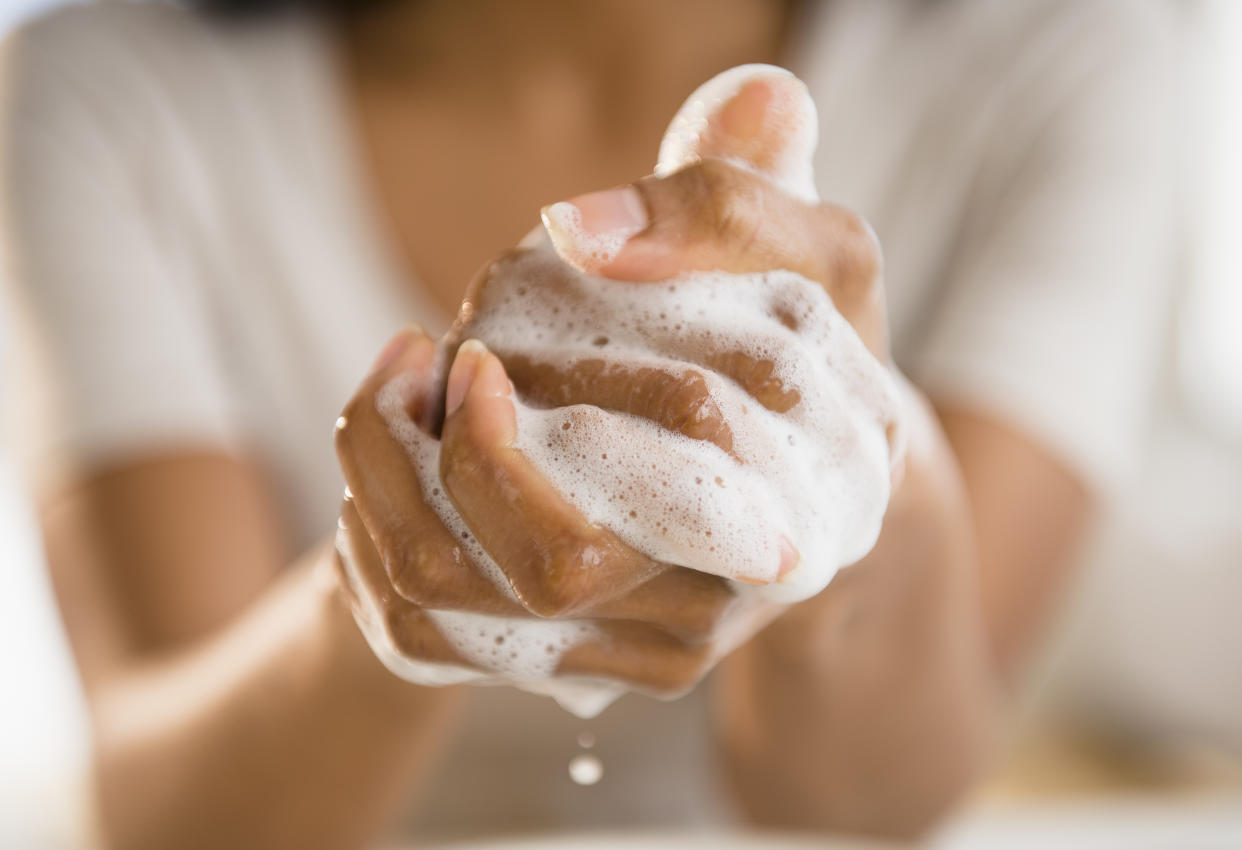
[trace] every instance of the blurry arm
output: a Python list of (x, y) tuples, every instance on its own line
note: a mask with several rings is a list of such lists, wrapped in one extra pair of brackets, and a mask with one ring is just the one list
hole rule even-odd
[(944, 813), (981, 767), (1005, 689), (1021, 677), (1023, 662), (1041, 635), (1092, 506), (1090, 493), (1114, 480), (1130, 460), (1147, 389), (1155, 372), (1170, 226), (1168, 163), (1170, 29), (1160, 6), (1137, 4), (1099, 5), (1048, 18), (1024, 43), (1042, 46), (1042, 61), (1016, 62), (998, 90), (1004, 98), (995, 143), (980, 163), (963, 226), (924, 337), (909, 360), (912, 377), (937, 405), (910, 417), (914, 436), (904, 481), (896, 490), (876, 549), (817, 596), (769, 629), (722, 669), (722, 736), (744, 805), (764, 823), (895, 833), (916, 833)]
[(53, 579), (85, 685), (94, 725), (99, 798), (106, 832), (115, 847), (358, 847), (376, 834), (425, 761), (430, 743), (441, 734), (448, 694), (397, 681), (372, 655), (340, 597), (327, 546), (310, 554), (277, 579), (282, 557), (277, 525), (255, 468), (222, 454), (181, 454), (88, 476), (44, 500), (41, 513)]
[(1016, 677), (1024, 652), (1038, 635), (1069, 561), (1089, 501), (1081, 485), (1033, 444), (993, 421), (958, 412), (943, 413), (944, 434), (928, 409), (923, 408), (920, 437), (911, 442), (905, 477), (894, 496), (880, 539), (869, 557), (840, 574), (823, 594), (800, 605), (721, 665), (721, 720), (731, 769), (744, 805), (756, 820), (772, 825), (906, 835), (920, 832), (962, 792), (984, 763), (1003, 699), (1003, 683)]
[[(185, 255), (201, 243), (192, 202), (197, 194), (178, 158), (189, 153), (154, 79), (105, 15), (51, 15), (17, 32), (0, 50), (0, 232), (18, 347), (22, 393), (10, 408), (26, 420), (19, 451), (41, 478), (66, 459), (77, 464), (40, 489), (39, 500), (50, 569), (92, 712), (99, 797), (107, 835), (117, 848), (356, 847), (372, 835), (418, 768), (447, 696), (400, 683), (373, 658), (337, 594), (326, 547), (277, 577), (292, 558), (258, 468), (220, 449), (182, 454), (171, 446), (229, 446), (236, 443), (231, 394), (211, 325), (216, 312), (210, 279), (200, 278)], [(118, 455), (139, 460), (100, 470), (92, 461)]]
[(1075, 550), (1091, 515), (1092, 499), (1084, 482), (1040, 446), (997, 420), (945, 405), (939, 405), (939, 418), (962, 473), (978, 559), (982, 608), (989, 649), (1001, 679), (1010, 684), (1020, 675), (1024, 661), (1037, 642), (1073, 566)]
[(923, 830), (962, 792), (983, 765), (997, 723), (998, 693), (979, 600), (979, 550), (958, 465), (931, 408), (911, 388), (905, 417), (910, 436), (904, 477), (894, 493), (877, 545), (863, 561), (842, 571), (823, 593), (795, 607), (720, 665), (718, 719), (726, 758), (741, 804), (753, 819), (770, 826), (908, 836)]

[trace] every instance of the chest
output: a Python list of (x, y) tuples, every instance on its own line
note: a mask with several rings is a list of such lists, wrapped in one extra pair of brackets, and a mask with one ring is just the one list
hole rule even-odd
[(439, 100), (363, 94), (356, 99), (355, 112), (363, 180), (380, 216), (383, 234), (408, 284), (424, 291), (446, 314), (453, 315), (468, 282), (487, 261), (514, 245), (539, 223), (539, 211), (543, 206), (600, 188), (631, 182), (651, 171), (665, 122), (678, 103), (667, 96), (614, 122), (591, 124), (566, 116), (583, 111), (582, 94), (550, 95), (545, 91), (524, 108), (490, 114), (483, 108), (456, 108)]

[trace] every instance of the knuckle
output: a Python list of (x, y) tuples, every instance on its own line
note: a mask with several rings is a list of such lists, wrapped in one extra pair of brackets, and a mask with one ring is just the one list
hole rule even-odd
[(829, 278), (835, 290), (861, 295), (873, 291), (879, 284), (883, 263), (881, 247), (876, 233), (864, 217), (851, 210), (829, 205), (825, 207), (828, 218), (828, 227), (831, 234), (828, 262)]
[(447, 602), (446, 587), (443, 581), (443, 553), (429, 551), (420, 541), (401, 540), (392, 546), (384, 546), (381, 556), (386, 571), (400, 595), (411, 602), (424, 607), (436, 607)]
[(715, 612), (699, 609), (688, 614), (683, 622), (674, 624), (670, 630), (674, 635), (689, 645), (694, 646), (703, 644), (711, 640), (715, 634), (719, 624), (719, 619)]
[(582, 599), (582, 588), (572, 578), (573, 574), (582, 572), (582, 552), (578, 546), (558, 547), (544, 556), (543, 562), (509, 576), (514, 591), (523, 607), (538, 617), (549, 618), (563, 617), (572, 612)]
[(419, 658), (425, 653), (425, 634), (418, 615), (409, 604), (391, 604), (382, 608), (381, 615), (385, 634), (397, 652), (408, 658)]
[(440, 663), (463, 663), (447, 645), (441, 635), (419, 607), (407, 603), (391, 605), (382, 612), (384, 629), (395, 651), (405, 659)]
[(543, 585), (537, 588), (522, 590), (515, 589), (521, 603), (528, 611), (538, 617), (545, 618), (559, 618), (568, 614), (572, 607), (572, 601), (570, 597), (554, 585)]
[(728, 608), (727, 604), (713, 604), (704, 606), (698, 615), (697, 622), (695, 623), (693, 643), (698, 645), (707, 643), (715, 639), (723, 626)]
[(595, 587), (590, 566), (597, 553), (582, 540), (575, 540), (570, 544), (565, 546), (552, 556), (550, 568), (544, 575), (544, 590), (548, 607), (552, 612), (550, 616), (565, 616), (578, 609), (602, 588)]
[(673, 621), (668, 624), (679, 639), (690, 647), (700, 647), (712, 640), (720, 630), (727, 614), (736, 598), (735, 592), (726, 579), (684, 568), (679, 568), (680, 572), (667, 575), (676, 582), (675, 586), (670, 580), (662, 590), (685, 600), (677, 607)]
[(694, 649), (689, 649), (684, 652), (670, 671), (671, 675), (662, 683), (663, 689), (671, 696), (681, 696), (688, 692), (698, 684), (706, 674), (710, 666), (710, 658), (707, 647)]
[(724, 241), (730, 243), (750, 243), (759, 231), (760, 219), (758, 212), (762, 206), (756, 196), (758, 189), (755, 181), (735, 167), (719, 160), (705, 159), (681, 171), (687, 184), (687, 196), (692, 205), (699, 238)]

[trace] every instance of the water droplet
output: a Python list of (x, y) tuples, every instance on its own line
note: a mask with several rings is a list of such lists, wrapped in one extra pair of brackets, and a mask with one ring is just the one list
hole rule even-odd
[(588, 749), (594, 747), (597, 739), (593, 732), (586, 731), (578, 733), (577, 742), (581, 748)]
[(602, 778), (603, 768), (601, 761), (593, 755), (587, 754), (579, 754), (572, 759), (569, 764), (569, 774), (572, 781), (579, 785), (586, 786), (594, 785)]

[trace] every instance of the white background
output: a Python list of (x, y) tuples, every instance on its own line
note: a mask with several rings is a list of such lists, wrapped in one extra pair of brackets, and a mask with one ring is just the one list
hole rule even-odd
[[(82, 846), (86, 736), (80, 697), (47, 583), (29, 509), (0, 444), (0, 846), (31, 847)], [(1227, 445), (1242, 446), (1242, 152), (1242, 14), (1242, 2), (1211, 0), (1196, 5), (1208, 25), (1199, 29), (1197, 47), (1189, 51), (1191, 80), (1187, 99), (1199, 117), (1186, 160), (1198, 166), (1188, 170), (1187, 187), (1194, 212), (1187, 217), (1190, 281), (1179, 361), (1183, 391), (1201, 425)], [(0, 30), (5, 30), (25, 16), (57, 0), (0, 0)], [(0, 404), (20, 403), (20, 399), (4, 397), (5, 385), (0, 382)], [(1236, 553), (1235, 568), (1242, 572), (1242, 553)], [(0, 351), (5, 336), (0, 314)]]
[[(18, 483), (16, 473), (0, 441), (0, 848), (83, 847), (89, 829), (85, 788), (87, 737), (79, 690), (43, 566), (31, 510)], [(0, 0), (0, 33), (6, 33), (20, 21), (64, 0)], [(20, 400), (10, 397), (4, 370), (0, 368), (0, 410)], [(0, 300), (0, 352), (4, 352), (7, 330)]]

